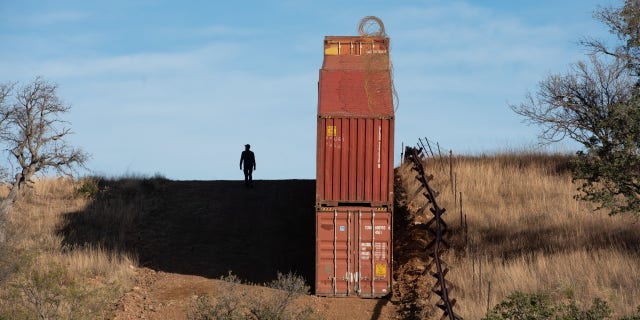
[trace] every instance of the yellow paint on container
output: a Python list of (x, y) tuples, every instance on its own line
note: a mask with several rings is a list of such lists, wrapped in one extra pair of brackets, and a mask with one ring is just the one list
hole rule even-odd
[(339, 54), (338, 49), (338, 44), (336, 43), (332, 44), (329, 44), (329, 46), (325, 47), (325, 55), (337, 55)]

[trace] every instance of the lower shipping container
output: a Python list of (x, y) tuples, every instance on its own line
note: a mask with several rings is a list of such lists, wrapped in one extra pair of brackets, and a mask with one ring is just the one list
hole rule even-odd
[(336, 297), (356, 296), (373, 298), (386, 296), (391, 292), (392, 276), (392, 211), (387, 208), (357, 207), (322, 207), (316, 213), (316, 278), (315, 289), (316, 295)]

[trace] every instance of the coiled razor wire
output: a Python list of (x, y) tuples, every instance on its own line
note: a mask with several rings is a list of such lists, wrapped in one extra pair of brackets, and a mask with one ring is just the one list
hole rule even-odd
[[(366, 16), (361, 19), (358, 25), (358, 32), (360, 36), (365, 37), (379, 37), (388, 38), (384, 25), (383, 21), (379, 17), (373, 16)], [(399, 98), (394, 82), (394, 70), (393, 65), (389, 57), (389, 62), (390, 82), (392, 93), (394, 109), (394, 112), (397, 112), (399, 105)], [(390, 42), (388, 45), (387, 52), (390, 52)]]
[[(358, 27), (358, 32), (360, 36), (367, 37), (387, 37), (385, 30), (384, 24), (381, 19), (375, 16), (366, 16), (360, 20)], [(375, 28), (377, 24), (377, 29)]]

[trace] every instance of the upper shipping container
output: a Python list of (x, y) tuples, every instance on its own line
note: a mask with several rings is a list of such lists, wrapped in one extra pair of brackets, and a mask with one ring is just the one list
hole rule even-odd
[(339, 36), (325, 36), (323, 65), (319, 77), (317, 144), (316, 206), (363, 205), (393, 207), (393, 173), (394, 113), (391, 72), (388, 53), (389, 39), (385, 37)]
[(318, 116), (323, 117), (377, 117), (394, 118), (390, 65), (388, 51), (389, 38), (380, 38), (345, 36), (331, 36), (325, 38), (325, 52), (323, 64), (319, 77)]

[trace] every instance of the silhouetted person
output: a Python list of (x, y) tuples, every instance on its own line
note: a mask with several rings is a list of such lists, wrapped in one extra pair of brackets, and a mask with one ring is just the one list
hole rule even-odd
[(248, 188), (253, 186), (252, 179), (252, 171), (256, 169), (256, 163), (254, 153), (250, 149), (250, 144), (245, 144), (245, 150), (242, 152), (240, 160), (240, 170), (243, 170), (243, 163), (244, 165), (245, 184)]

